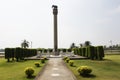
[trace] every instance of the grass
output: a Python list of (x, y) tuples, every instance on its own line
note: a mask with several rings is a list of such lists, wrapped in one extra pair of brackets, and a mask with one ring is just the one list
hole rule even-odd
[[(37, 76), (37, 75), (42, 68), (45, 64), (40, 64), (40, 67), (37, 67), (33, 64), (36, 62), (42, 62), (39, 60), (31, 60), (19, 62), (5, 62), (7, 61), (3, 58), (0, 58), (0, 80), (34, 80), (35, 76)], [(30, 79), (28, 79), (24, 71), (24, 69), (27, 67), (33, 67), (35, 70), (34, 77)]]
[(105, 52), (104, 50), (105, 54), (111, 55), (109, 54), (113, 55), (116, 54), (120, 55), (120, 50), (105, 50)]
[[(77, 78), (79, 80), (120, 80), (120, 55), (106, 55), (103, 61), (99, 61), (89, 60), (74, 60), (74, 67), (69, 66), (68, 62), (67, 65), (71, 70)], [(76, 69), (77, 67), (82, 66), (83, 66), (83, 65), (91, 67), (93, 71), (92, 72), (91, 74), (94, 75), (89, 77), (84, 77), (80, 76)]]

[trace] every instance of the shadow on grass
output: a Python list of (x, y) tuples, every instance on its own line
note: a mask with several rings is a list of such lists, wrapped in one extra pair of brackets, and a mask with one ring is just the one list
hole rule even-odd
[(72, 65), (74, 66), (70, 66), (73, 67), (78, 67), (76, 65)]
[(87, 78), (95, 78), (97, 76), (93, 74), (88, 74), (90, 75), (81, 75), (82, 77)]
[(107, 61), (113, 61), (109, 59), (104, 59), (102, 60), (90, 60), (93, 61), (98, 61), (102, 62)]
[(31, 77), (27, 77), (27, 79), (33, 79), (37, 76), (29, 76)]
[(8, 63), (14, 63), (16, 61), (8, 61), (10, 62), (6, 61)]
[(104, 59), (101, 61), (113, 61), (109, 59), (108, 59)]
[(41, 67), (43, 66), (34, 66), (37, 68)]

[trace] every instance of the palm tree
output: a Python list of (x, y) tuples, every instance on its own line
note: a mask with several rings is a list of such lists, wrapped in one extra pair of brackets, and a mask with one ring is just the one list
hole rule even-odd
[(87, 46), (91, 46), (91, 42), (89, 41), (85, 41), (84, 45)]
[(24, 48), (30, 47), (29, 46), (29, 42), (27, 40), (23, 40), (22, 44), (21, 42), (21, 47)]

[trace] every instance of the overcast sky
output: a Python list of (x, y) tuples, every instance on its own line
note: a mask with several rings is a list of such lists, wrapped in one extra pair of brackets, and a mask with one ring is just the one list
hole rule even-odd
[(58, 12), (59, 10), (58, 17), (58, 44), (61, 49), (61, 47), (65, 48), (68, 47), (74, 42), (77, 46), (81, 43), (83, 43), (86, 41), (91, 41), (92, 45), (110, 45), (110, 41), (111, 39), (113, 44), (120, 44), (120, 0), (0, 0), (0, 48), (11, 47), (19, 47), (21, 43), (24, 39), (28, 40), (30, 42), (32, 41), (34, 49), (39, 47), (44, 48), (53, 48), (53, 19), (52, 8), (51, 8), (53, 4), (58, 5)]

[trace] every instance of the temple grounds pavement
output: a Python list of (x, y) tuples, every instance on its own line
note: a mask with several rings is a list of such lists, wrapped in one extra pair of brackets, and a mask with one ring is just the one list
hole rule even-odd
[(62, 59), (63, 58), (57, 57), (55, 58), (50, 58), (42, 72), (41, 71), (35, 79), (36, 80), (78, 80), (76, 78), (73, 74), (67, 67), (65, 63)]

